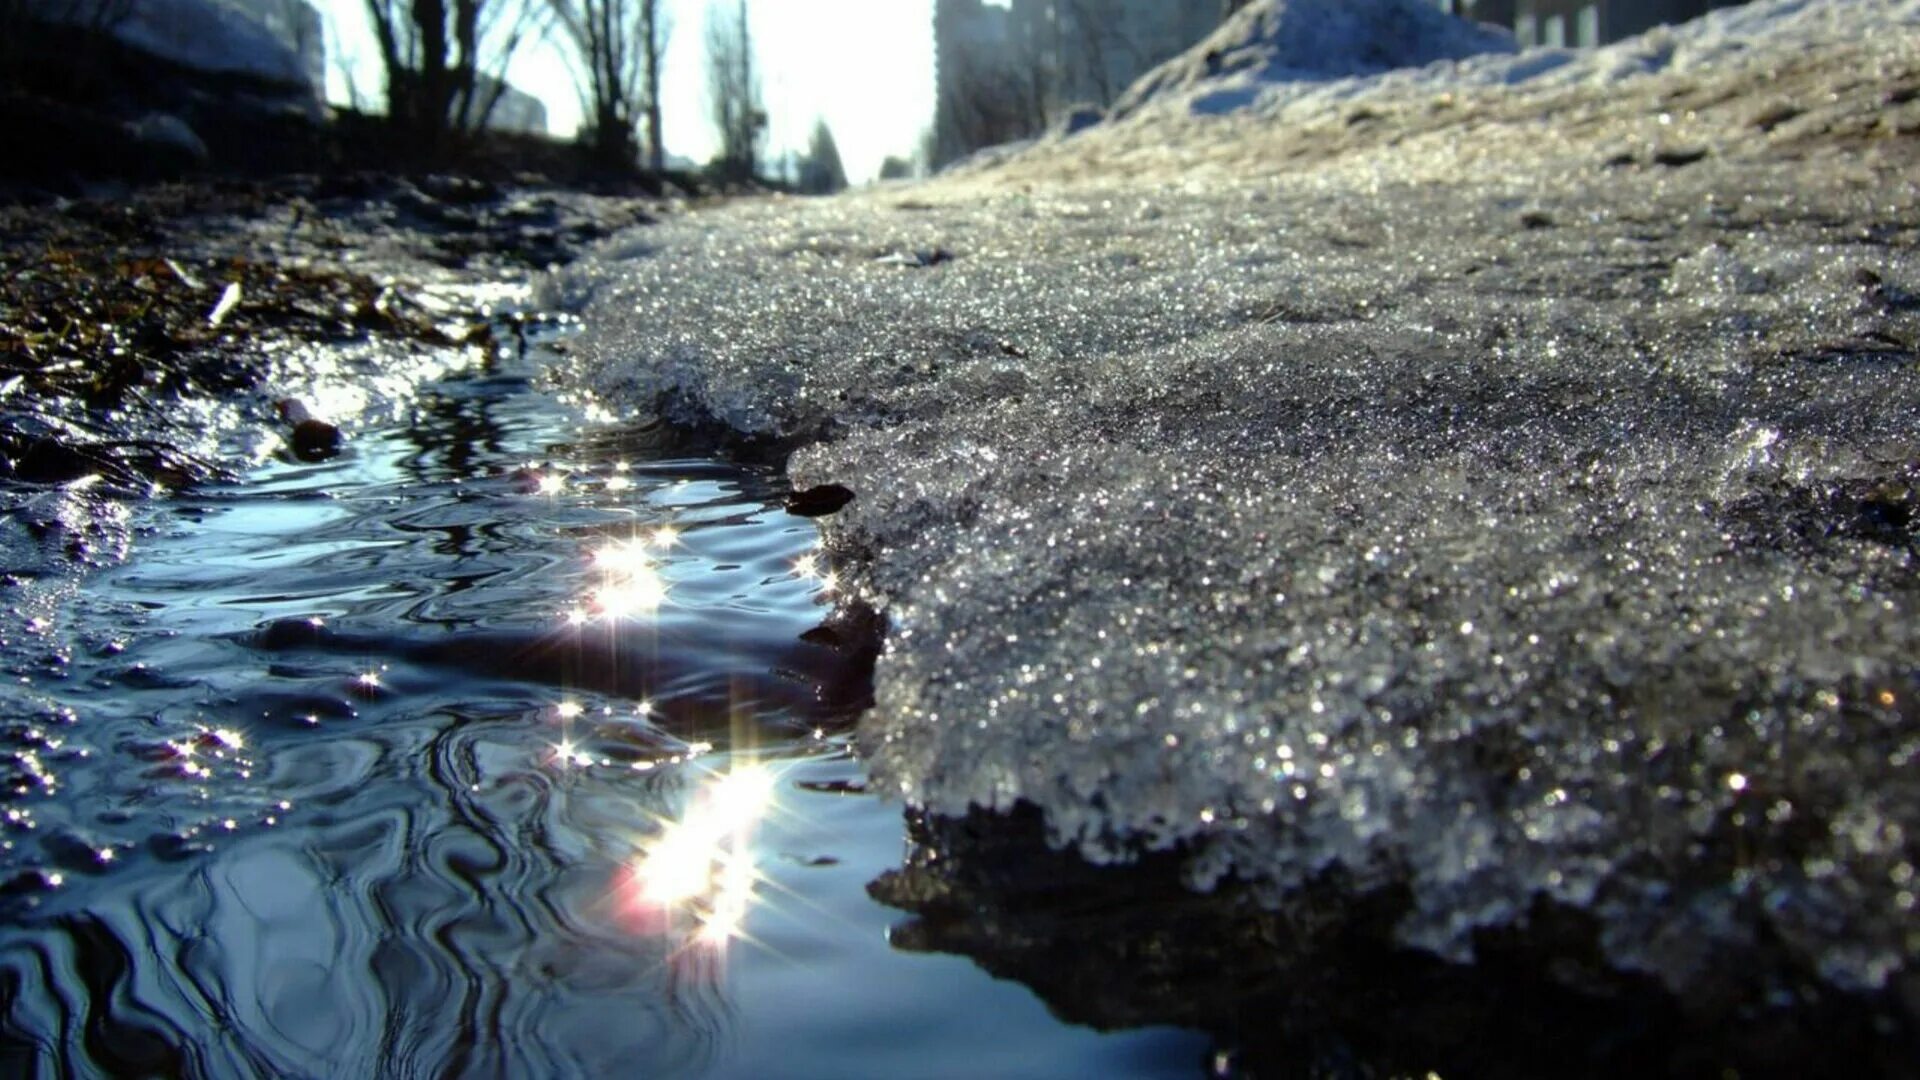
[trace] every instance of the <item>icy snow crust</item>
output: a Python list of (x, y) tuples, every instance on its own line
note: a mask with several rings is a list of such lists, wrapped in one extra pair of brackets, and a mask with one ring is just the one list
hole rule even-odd
[(1198, 46), (1140, 79), (1116, 104), (1114, 112), (1124, 117), (1145, 108), (1205, 114), (1238, 111), (1274, 118), (1355, 97), (1526, 85), (1530, 89), (1584, 85), (1596, 89), (1640, 74), (1707, 71), (1765, 39), (1804, 45), (1845, 41), (1871, 24), (1877, 33), (1904, 33), (1920, 28), (1920, 3), (1908, 0), (1776, 0), (1719, 9), (1678, 29), (1665, 27), (1591, 51), (1544, 47), (1517, 53), (1510, 33), (1454, 18), (1419, 0), (1263, 0), (1249, 5)]
[[(1913, 978), (1920, 744), (1915, 523), (1920, 520), (1919, 48), (1913, 3), (1761, 4), (1624, 48), (1564, 59), (1552, 84), (1485, 93), (1390, 77), (1287, 116), (1198, 117), (1173, 105), (1028, 151), (996, 169), (827, 201), (767, 201), (695, 214), (646, 231), (562, 283), (592, 297), (578, 378), (624, 406), (810, 444), (791, 463), (796, 484), (846, 483), (859, 498), (828, 521), (832, 554), (892, 623), (864, 733), (876, 777), (907, 799), (943, 812), (1033, 802), (1057, 838), (1099, 858), (1186, 843), (1197, 886), (1231, 875), (1276, 894), (1318, 876), (1410, 891), (1404, 940), (1463, 958), (1477, 929), (1524, 923), (1537, 897), (1590, 911), (1611, 959), (1687, 989), (1721, 977), (1870, 989)], [(1716, 62), (1615, 76), (1636, 48), (1678, 58), (1712, 46)]]

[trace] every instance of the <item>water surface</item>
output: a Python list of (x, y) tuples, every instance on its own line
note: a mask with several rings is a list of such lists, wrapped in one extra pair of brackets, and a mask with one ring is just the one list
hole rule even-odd
[(343, 456), (315, 464), (270, 457), (238, 483), (194, 491), (160, 507), (132, 561), (95, 577), (72, 600), (80, 647), (57, 674), (29, 676), (12, 695), (36, 714), (13, 732), (43, 777), (9, 793), (9, 921), (0, 934), (1, 1061), (18, 1074), (1035, 1076), (1190, 1074), (1205, 1056), (1199, 1037), (1159, 1030), (1110, 1037), (1060, 1022), (1028, 991), (957, 958), (896, 951), (887, 934), (904, 916), (869, 899), (865, 886), (902, 859), (900, 811), (865, 793), (847, 731), (864, 693), (858, 628), (847, 621), (811, 522), (784, 514), (778, 469), (676, 454), (666, 434), (597, 422), (531, 386), (528, 366), (500, 360), (431, 384), (393, 425), (359, 433)]

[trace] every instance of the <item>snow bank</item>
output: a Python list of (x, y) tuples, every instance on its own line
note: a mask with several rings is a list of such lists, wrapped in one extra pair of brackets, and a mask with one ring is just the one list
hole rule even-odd
[[(241, 75), (284, 86), (319, 93), (310, 83), (307, 61), (239, 4), (220, 0), (136, 0), (125, 19), (114, 24), (111, 31), (121, 42), (174, 63), (208, 73)], [(33, 0), (35, 10), (44, 17), (58, 21), (86, 18), (92, 7), (63, 0)]]
[(1210, 115), (1248, 106), (1269, 84), (1323, 81), (1342, 77), (1367, 75), (1491, 52), (1511, 52), (1515, 47), (1511, 33), (1458, 19), (1421, 0), (1260, 0), (1243, 9), (1195, 47), (1142, 77), (1115, 103), (1114, 114), (1121, 117), (1156, 99), (1176, 98), (1194, 112)]
[(1150, 106), (1207, 115), (1240, 111), (1273, 116), (1299, 106), (1385, 97), (1478, 90), (1547, 89), (1578, 85), (1601, 88), (1635, 76), (1709, 69), (1764, 43), (1792, 41), (1803, 49), (1856, 41), (1861, 25), (1877, 25), (1889, 34), (1920, 31), (1920, 3), (1915, 0), (1765, 0), (1717, 10), (1677, 27), (1663, 27), (1595, 50), (1543, 47), (1517, 52), (1510, 34), (1449, 16), (1418, 0), (1263, 0), (1244, 9), (1211, 37), (1144, 77), (1123, 96), (1114, 115), (1127, 116)]
[[(1920, 49), (1905, 29), (1914, 3), (1765, 4), (1560, 64), (1566, 86), (1537, 103), (1424, 101), (1322, 132), (1161, 107), (983, 172), (833, 201), (769, 200), (673, 220), (580, 267), (565, 284), (592, 297), (574, 377), (621, 407), (812, 444), (791, 463), (796, 483), (843, 482), (860, 497), (829, 521), (830, 552), (892, 626), (863, 734), (880, 784), (937, 812), (1033, 803), (1057, 839), (1103, 859), (1185, 844), (1197, 886), (1232, 876), (1277, 893), (1324, 875), (1410, 895), (1403, 940), (1465, 958), (1482, 928), (1523, 926), (1541, 898), (1590, 913), (1606, 956), (1692, 992), (1730, 981), (1790, 1000), (1809, 979), (1856, 991), (1913, 979), (1920, 837), (1920, 434), (1920, 194), (1910, 148), (1920, 125)], [(1116, 178), (1124, 136), (1160, 154)], [(1645, 153), (1668, 135), (1700, 140), (1701, 156)], [(1589, 79), (1658, 55), (1657, 73)], [(1313, 157), (1328, 136), (1349, 156), (1335, 169)], [(1235, 165), (1197, 178), (1191, 163), (1216, 152)], [(951, 260), (888, 257), (942, 248)]]

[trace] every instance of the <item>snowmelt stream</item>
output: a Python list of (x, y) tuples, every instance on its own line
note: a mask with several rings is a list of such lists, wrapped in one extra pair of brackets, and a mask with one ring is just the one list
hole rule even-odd
[[(319, 463), (267, 455), (246, 475), (142, 506), (132, 555), (61, 598), (63, 626), (29, 625), (29, 577), (8, 577), (5, 786), (0, 801), (0, 1073), (10, 1076), (1005, 1075), (1187, 1075), (1206, 1038), (1166, 1028), (1105, 1035), (1061, 1023), (1030, 992), (957, 961), (902, 952), (888, 936), (902, 915), (868, 897), (866, 883), (899, 864), (900, 811), (868, 793), (844, 730), (866, 687), (854, 636), (837, 616), (814, 525), (781, 509), (786, 487), (774, 467), (688, 454), (672, 433), (593, 420), (533, 384), (541, 348), (524, 358), (463, 352), (359, 414), (343, 454)], [(363, 359), (397, 376), (401, 360), (315, 351), (315, 365), (365, 387)]]

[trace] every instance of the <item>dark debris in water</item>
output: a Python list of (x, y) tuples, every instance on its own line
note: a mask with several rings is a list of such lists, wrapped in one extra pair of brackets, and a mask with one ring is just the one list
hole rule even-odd
[(292, 432), (292, 446), (295, 456), (304, 461), (319, 461), (328, 459), (339, 453), (341, 442), (341, 433), (337, 426), (316, 418), (308, 418), (295, 423)]
[(842, 485), (829, 483), (817, 485), (791, 493), (786, 500), (787, 513), (805, 517), (818, 517), (832, 514), (843, 508), (855, 498), (854, 492)]
[(32, 484), (60, 485), (77, 483), (95, 475), (103, 479), (111, 490), (124, 494), (142, 493), (150, 483), (174, 488), (221, 474), (222, 466), (159, 440), (141, 438), (72, 440), (50, 435), (34, 437), (0, 427), (0, 474)]
[(27, 483), (60, 484), (97, 474), (124, 491), (141, 491), (151, 483), (174, 488), (219, 475), (219, 466), (186, 450), (187, 438), (167, 439), (170, 404), (185, 399), (225, 399), (259, 390), (267, 369), (259, 345), (264, 337), (317, 341), (359, 340), (375, 334), (432, 343), (449, 343), (451, 334), (398, 291), (357, 272), (312, 266), (289, 266), (245, 256), (179, 251), (159, 224), (131, 211), (119, 214), (90, 206), (64, 214), (10, 212), (0, 220), (0, 471)]
[(870, 791), (869, 786), (864, 783), (847, 780), (825, 780), (823, 781), (798, 781), (795, 786), (803, 790), (824, 794), (845, 795), (865, 795)]

